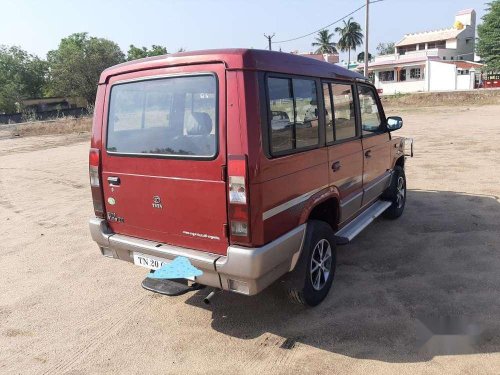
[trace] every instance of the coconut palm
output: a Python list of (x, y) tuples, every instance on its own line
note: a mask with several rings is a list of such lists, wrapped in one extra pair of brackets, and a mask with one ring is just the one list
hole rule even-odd
[(352, 17), (346, 22), (344, 19), (344, 27), (337, 27), (334, 31), (340, 34), (340, 38), (337, 44), (342, 52), (348, 51), (348, 65), (349, 67), (351, 49), (356, 50), (356, 47), (361, 45), (363, 41), (363, 35), (360, 24), (354, 21)]
[(318, 32), (318, 36), (315, 38), (315, 42), (313, 42), (311, 46), (318, 47), (315, 53), (319, 54), (332, 53), (337, 53), (336, 44), (337, 43), (332, 42), (331, 39), (332, 38), (334, 34), (329, 34), (329, 30), (325, 29)]

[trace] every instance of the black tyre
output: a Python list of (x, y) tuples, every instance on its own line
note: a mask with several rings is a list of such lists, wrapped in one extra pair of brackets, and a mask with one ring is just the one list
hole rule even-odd
[(331, 287), (334, 277), (336, 265), (336, 246), (334, 233), (329, 225), (322, 221), (310, 220), (307, 225), (307, 230), (302, 251), (300, 257), (294, 270), (289, 274), (285, 283), (290, 297), (293, 301), (304, 305), (315, 306), (322, 302), (326, 297)]
[(384, 212), (383, 216), (388, 219), (395, 219), (399, 218), (402, 214), (404, 210), (406, 201), (406, 181), (404, 169), (400, 166), (396, 166), (394, 170), (394, 174), (392, 178), (391, 184), (385, 193), (384, 192), (383, 198), (392, 202), (392, 205)]

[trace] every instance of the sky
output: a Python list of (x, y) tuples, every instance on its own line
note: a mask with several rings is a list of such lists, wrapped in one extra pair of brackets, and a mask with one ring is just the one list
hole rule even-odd
[[(144, 0), (140, 1), (124, 0), (47, 0), (43, 1), (27, 0), (0, 0), (2, 19), (0, 23), (0, 44), (18, 46), (43, 58), (49, 50), (56, 49), (62, 38), (76, 32), (87, 32), (93, 36), (106, 38), (115, 41), (126, 52), (130, 44), (138, 46), (165, 45), (169, 52), (175, 52), (181, 47), (188, 50), (237, 47), (262, 49), (267, 48), (267, 40), (263, 34), (275, 34), (273, 41), (277, 42), (297, 37), (319, 29), (344, 16), (364, 4), (365, 0), (166, 0)], [(369, 52), (375, 55), (378, 42), (398, 42), (406, 33), (452, 27), (456, 13), (463, 9), (472, 8), (476, 10), (479, 22), (485, 11), (487, 1), (479, 0), (385, 0), (370, 5), (370, 25)], [(306, 52), (312, 51), (314, 35), (286, 43), (273, 43), (273, 49), (289, 52), (295, 50)], [(353, 14), (354, 19), (364, 28), (365, 9)], [(346, 59), (348, 54), (341, 54), (341, 59)], [(333, 32), (338, 23), (329, 29)], [(357, 53), (363, 51), (361, 46)], [(339, 39), (335, 34), (334, 41)]]

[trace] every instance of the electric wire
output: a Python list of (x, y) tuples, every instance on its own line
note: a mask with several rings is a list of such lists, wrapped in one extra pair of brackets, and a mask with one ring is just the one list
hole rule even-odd
[[(297, 37), (285, 40), (279, 41), (273, 41), (271, 42), (272, 44), (285, 43), (293, 41), (307, 37), (317, 33), (335, 24), (340, 22), (346, 18), (354, 14), (365, 7), (366, 7), (366, 3), (362, 5), (353, 11), (329, 24), (321, 28), (307, 34)], [(380, 2), (385, 0), (374, 0), (370, 1), (370, 5), (371, 4)]]

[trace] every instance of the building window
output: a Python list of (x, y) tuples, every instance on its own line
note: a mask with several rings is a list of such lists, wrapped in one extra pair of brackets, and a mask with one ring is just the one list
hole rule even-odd
[(413, 68), (411, 69), (410, 70), (410, 78), (413, 79), (421, 79), (421, 69), (419, 68)]
[(452, 55), (450, 59), (453, 60), (454, 60), (454, 57)]
[(383, 82), (394, 81), (394, 71), (392, 70), (390, 71), (383, 71), (379, 72), (379, 80)]
[(406, 69), (401, 69), (399, 72), (399, 81), (406, 81)]
[(442, 40), (442, 41), (429, 42), (428, 45), (428, 49), (441, 48), (446, 48), (446, 40)]
[(425, 43), (420, 43), (419, 46), (419, 50), (425, 50)]

